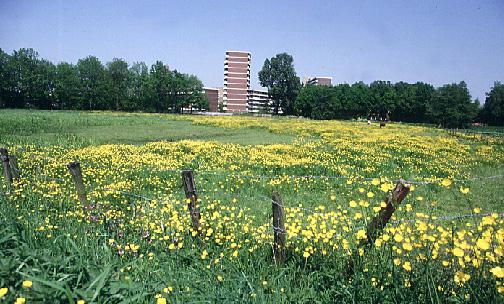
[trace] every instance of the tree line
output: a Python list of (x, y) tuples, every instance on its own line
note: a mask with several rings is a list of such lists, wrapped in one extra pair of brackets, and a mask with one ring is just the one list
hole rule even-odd
[(281, 53), (272, 58), (265, 61), (262, 69), (259, 73), (259, 79), (262, 86), (267, 87), (273, 102), (273, 113), (278, 114), (281, 108), (284, 115), (295, 115), (307, 117), (314, 119), (347, 119), (363, 117), (369, 118), (388, 119), (395, 121), (422, 123), (432, 123), (446, 127), (462, 127), (476, 121), (496, 125), (504, 125), (504, 85), (497, 81), (487, 94), (482, 108), (478, 99), (473, 101), (465, 82), (447, 84), (437, 88), (430, 84), (422, 82), (410, 83), (402, 82), (392, 83), (388, 81), (375, 81), (368, 85), (362, 82), (351, 84), (338, 84), (333, 86), (301, 85), (294, 68), (292, 55)]
[(91, 56), (78, 60), (77, 64), (62, 62), (54, 64), (47, 60), (40, 58), (37, 52), (32, 49), (23, 48), (9, 55), (0, 48), (0, 107), (70, 110), (103, 110), (161, 112), (181, 113), (185, 109), (194, 109), (199, 110), (208, 108), (208, 102), (203, 90), (203, 84), (196, 76), (181, 73), (176, 70), (171, 70), (162, 61), (158, 61), (149, 68), (144, 62), (135, 62), (130, 66), (125, 60), (116, 58), (104, 65), (97, 57)]

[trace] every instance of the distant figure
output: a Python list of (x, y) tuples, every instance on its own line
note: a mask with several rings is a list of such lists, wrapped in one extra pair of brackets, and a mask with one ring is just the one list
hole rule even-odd
[(382, 121), (381, 123), (380, 121), (380, 128), (387, 126), (386, 125), (386, 123)]

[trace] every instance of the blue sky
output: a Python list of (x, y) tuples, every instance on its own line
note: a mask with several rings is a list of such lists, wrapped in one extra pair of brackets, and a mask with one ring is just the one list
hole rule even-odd
[(473, 96), (482, 99), (496, 80), (504, 81), (504, 1), (246, 1), (21, 1), (1, 0), (0, 5), (0, 48), (7, 52), (24, 47), (32, 47), (43, 57), (55, 63), (64, 61), (76, 63), (79, 58), (94, 54), (105, 63), (115, 57), (122, 58), (129, 62), (144, 61), (149, 65), (159, 60), (180, 71), (197, 75), (208, 86), (223, 86), (223, 62), (226, 50), (244, 50), (252, 52), (252, 87), (259, 88), (257, 75), (265, 59), (283, 51), (293, 55), (298, 76), (333, 76), (333, 83), (382, 80), (415, 82), (423, 81), (438, 85), (465, 80)]

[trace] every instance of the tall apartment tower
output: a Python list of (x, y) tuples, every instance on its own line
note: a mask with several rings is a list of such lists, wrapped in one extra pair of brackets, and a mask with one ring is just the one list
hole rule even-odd
[(250, 87), (250, 65), (251, 55), (249, 52), (233, 51), (226, 51), (226, 58), (224, 62), (224, 75), (223, 98), (223, 107), (226, 112), (247, 112), (248, 90)]

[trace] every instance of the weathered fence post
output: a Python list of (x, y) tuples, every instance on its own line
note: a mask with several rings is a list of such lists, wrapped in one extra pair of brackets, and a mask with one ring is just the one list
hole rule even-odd
[(368, 224), (366, 233), (367, 237), (367, 242), (372, 244), (375, 240), (382, 232), (386, 225), (389, 221), (397, 207), (404, 199), (410, 191), (410, 185), (408, 182), (401, 178), (397, 183), (394, 189), (385, 199), (386, 206), (382, 207), (378, 215), (374, 217), (372, 221)]
[[(366, 231), (366, 239), (362, 240), (359, 244), (361, 246), (372, 245), (381, 233), (392, 216), (395, 210), (408, 194), (411, 186), (408, 182), (401, 178), (397, 183), (393, 191), (389, 193), (385, 199), (386, 206), (382, 207), (378, 215), (374, 217), (372, 221), (368, 225)], [(354, 264), (354, 260), (350, 257), (347, 263), (347, 271), (346, 275), (349, 276), (353, 272)], [(358, 258), (357, 250), (353, 250), (352, 256), (357, 256)]]
[(190, 200), (188, 203), (188, 207), (190, 214), (193, 228), (200, 236), (202, 233), (200, 218), (201, 220), (200, 210), (194, 180), (193, 170), (183, 170), (182, 173), (182, 177), (183, 183), (186, 199)]
[(12, 182), (12, 174), (10, 166), (9, 159), (8, 150), (5, 148), (0, 148), (0, 156), (3, 166), (3, 172), (4, 178), (7, 184), (10, 186)]
[(275, 262), (278, 265), (283, 264), (286, 258), (286, 240), (285, 219), (285, 215), (281, 197), (275, 190), (272, 194), (272, 205), (273, 219), (274, 241), (273, 249)]
[(19, 180), (21, 171), (18, 165), (17, 159), (16, 155), (12, 155), (9, 157), (9, 161), (11, 169), (12, 178), (18, 180)]
[(67, 166), (71, 175), (77, 191), (79, 201), (83, 207), (88, 208), (88, 202), (87, 200), (85, 187), (83, 181), (81, 168), (79, 162), (72, 162), (67, 165)]

